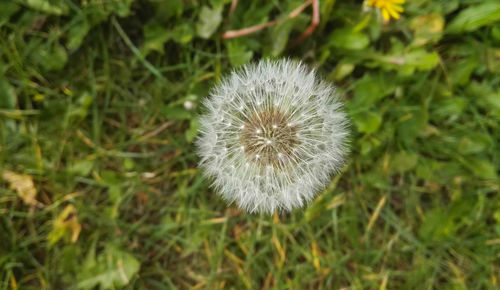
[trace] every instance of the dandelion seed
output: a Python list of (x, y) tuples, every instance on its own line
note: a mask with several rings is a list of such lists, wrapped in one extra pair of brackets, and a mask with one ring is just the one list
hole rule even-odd
[[(333, 87), (317, 77), (315, 71), (308, 70), (305, 65), (288, 60), (279, 61), (262, 61), (258, 64), (248, 65), (234, 72), (215, 87), (204, 103), (207, 112), (200, 117), (200, 135), (197, 141), (198, 154), (201, 158), (200, 165), (204, 170), (205, 175), (212, 179), (215, 190), (230, 203), (234, 202), (249, 212), (259, 212), (290, 211), (312, 200), (318, 191), (324, 188), (331, 179), (332, 175), (340, 170), (344, 164), (347, 151), (348, 126), (347, 119)], [(227, 122), (234, 125), (233, 130), (226, 127)]]
[(194, 107), (194, 103), (190, 101), (185, 101), (184, 104), (184, 108), (189, 111), (190, 109), (191, 111)]

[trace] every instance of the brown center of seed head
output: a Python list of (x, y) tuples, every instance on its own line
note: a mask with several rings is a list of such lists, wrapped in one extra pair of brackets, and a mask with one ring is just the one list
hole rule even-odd
[(240, 139), (245, 152), (252, 161), (264, 166), (270, 165), (276, 168), (282, 168), (290, 164), (290, 161), (295, 161), (299, 158), (294, 151), (295, 147), (300, 144), (298, 137), (298, 127), (289, 121), (288, 116), (275, 109), (269, 109), (254, 114), (248, 119), (244, 127), (241, 131), (241, 135)]

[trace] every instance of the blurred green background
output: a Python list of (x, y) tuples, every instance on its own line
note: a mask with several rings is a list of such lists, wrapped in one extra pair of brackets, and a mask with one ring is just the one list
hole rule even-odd
[[(351, 0), (319, 0), (320, 23), (313, 33), (296, 45), (289, 45), (306, 30), (312, 19), (311, 5), (292, 19), (288, 14), (305, 2), (301, 0), (266, 0), (244, 1), (218, 0), (4, 0), (0, 2), (0, 289), (424, 289), (500, 289), (500, 2), (496, 0), (408, 0), (400, 19), (384, 23), (379, 10)], [(243, 64), (265, 58), (299, 59), (318, 69), (320, 75), (337, 85), (353, 123), (352, 153), (345, 168), (308, 207), (279, 215), (251, 215), (228, 205), (211, 190), (198, 169), (193, 144), (197, 132), (200, 103), (223, 75)], [(277, 20), (276, 24), (244, 36), (224, 40), (223, 32), (242, 29)]]

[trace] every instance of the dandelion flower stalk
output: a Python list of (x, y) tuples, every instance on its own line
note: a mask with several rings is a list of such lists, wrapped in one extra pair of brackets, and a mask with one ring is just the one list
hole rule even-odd
[(230, 203), (234, 202), (249, 212), (259, 212), (290, 211), (312, 200), (319, 190), (323, 189), (330, 180), (332, 175), (342, 169), (347, 152), (347, 118), (333, 86), (319, 79), (314, 70), (307, 69), (305, 65), (289, 60), (265, 61), (245, 66), (233, 72), (214, 88), (204, 103), (206, 111), (200, 118), (200, 135), (197, 141), (197, 147), (200, 158), (200, 165), (204, 170), (205, 175), (212, 179), (215, 190)]

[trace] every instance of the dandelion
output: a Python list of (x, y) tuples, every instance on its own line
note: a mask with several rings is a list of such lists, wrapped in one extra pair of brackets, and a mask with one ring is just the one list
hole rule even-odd
[(316, 193), (325, 187), (332, 175), (340, 170), (343, 166), (347, 151), (347, 119), (334, 88), (317, 77), (314, 70), (308, 70), (303, 64), (287, 60), (279, 61), (262, 61), (257, 64), (248, 65), (236, 70), (215, 87), (204, 103), (206, 111), (200, 118), (200, 135), (197, 141), (197, 147), (200, 158), (200, 166), (204, 168), (204, 173), (213, 180), (213, 187), (225, 200), (251, 212), (259, 212), (290, 211), (312, 200)]
[(404, 10), (400, 4), (404, 4), (406, 0), (366, 0), (365, 5), (374, 7), (379, 8), (382, 14), (382, 16), (386, 22), (390, 21), (390, 18), (399, 19), (400, 17), (400, 13), (404, 11)]

